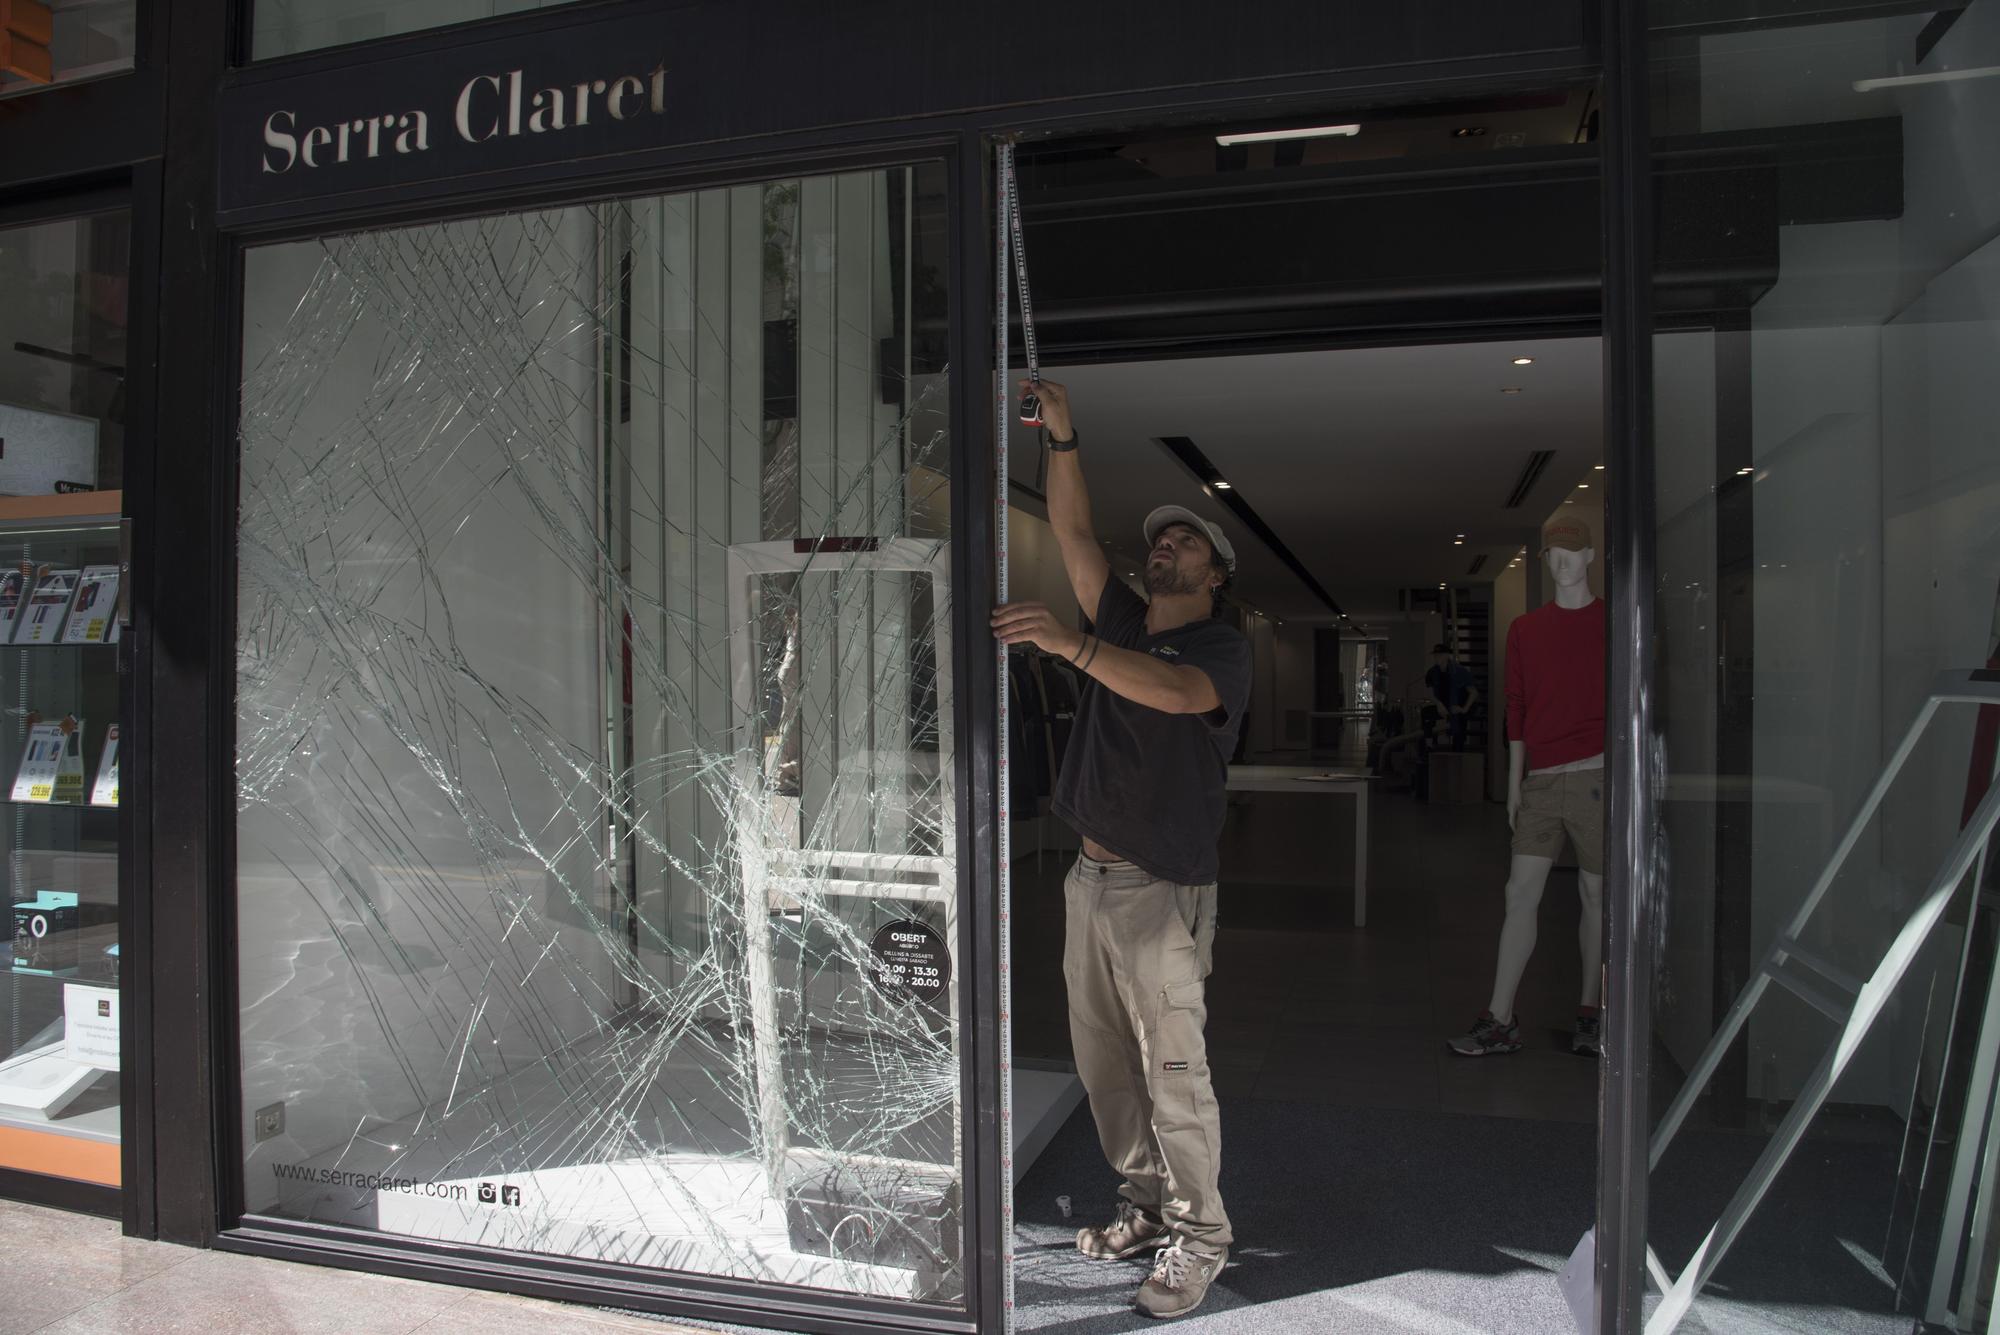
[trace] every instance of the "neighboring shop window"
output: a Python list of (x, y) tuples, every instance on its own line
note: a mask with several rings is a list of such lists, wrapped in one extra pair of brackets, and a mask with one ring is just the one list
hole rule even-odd
[(137, 0), (0, 0), (0, 96), (127, 71), (133, 67), (136, 44)]
[(252, 0), (252, 59), (264, 59), (573, 3), (573, 0)]
[[(1988, 1329), (2000, 1243), (1994, 1084), (2000, 1041), (1996, 859), (1952, 860), (1993, 781), (2000, 703), (1980, 702), (1978, 674), (2000, 665), (2000, 268), (2000, 4), (1797, 10), (1657, 1), (1650, 6), (1656, 209), (1655, 474), (1657, 521), (1655, 700), (1665, 772), (1656, 786), (1665, 840), (1651, 1088), (1668, 1145), (1651, 1178), (1650, 1244), (1673, 1284), (1647, 1331), (1786, 1325), (1800, 1329)], [(1960, 686), (1902, 749), (1942, 682)]]
[(245, 1202), (249, 1212), (433, 1239), (938, 1304), (963, 1303), (962, 1114), (949, 569), (944, 172), (927, 165), (347, 235), (251, 250), (245, 268), (237, 680), (237, 900)]
[(0, 975), (0, 1167), (115, 1186), (119, 1183), (119, 687), (117, 657), (127, 332), (128, 215), (115, 213), (0, 230), (0, 766), (0, 835), (9, 908), (0, 919), (6, 969)]

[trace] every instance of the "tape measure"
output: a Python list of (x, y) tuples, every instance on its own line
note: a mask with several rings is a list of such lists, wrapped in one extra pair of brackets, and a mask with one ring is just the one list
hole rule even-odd
[[(1035, 335), (1018, 184), (1014, 168), (1011, 143), (1002, 144), (1004, 183), (1003, 213), (1011, 247), (1012, 267), (1016, 276), (1024, 345), (1030, 388), (1021, 398), (1018, 411), (1019, 419), (1024, 426), (1041, 427), (1040, 403), (1036, 388), (1040, 384), (1038, 354)], [(1004, 388), (1007, 369), (1004, 361), (1001, 366), (1002, 383)], [(1002, 311), (1004, 319), (1004, 265), (1001, 287), (1003, 291)]]
[[(1011, 858), (1010, 701), (1008, 645), (997, 641), (997, 798), (998, 1022), (1000, 1066), (999, 1112), (1003, 1331), (1013, 1331), (1015, 1323), (1015, 1230), (1011, 1002)], [(1039, 383), (1026, 269), (1021, 250), (1021, 234), (1012, 142), (1004, 141), (998, 145), (996, 195), (996, 354), (995, 517), (996, 601), (1004, 604), (1009, 598), (1009, 462), (1010, 410), (1014, 405), (1009, 376), (1009, 271), (1017, 273), (1031, 384)], [(1019, 420), (1032, 426), (1040, 423), (1039, 401), (1032, 390), (1019, 401)]]

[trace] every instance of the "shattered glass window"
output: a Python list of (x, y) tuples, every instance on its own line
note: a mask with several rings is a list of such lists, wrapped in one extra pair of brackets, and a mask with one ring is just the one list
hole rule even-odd
[(237, 862), (245, 1202), (249, 1212), (455, 1242), (918, 1301), (963, 1302), (957, 880), (951, 689), (944, 172), (921, 165), (346, 235), (258, 248), (246, 255), (237, 630)]

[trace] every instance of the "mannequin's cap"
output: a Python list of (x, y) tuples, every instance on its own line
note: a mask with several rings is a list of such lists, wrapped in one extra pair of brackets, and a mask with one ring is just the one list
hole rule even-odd
[(1166, 505), (1157, 508), (1147, 515), (1143, 525), (1144, 538), (1149, 548), (1155, 542), (1160, 531), (1174, 522), (1183, 524), (1208, 537), (1214, 551), (1228, 570), (1232, 572), (1236, 569), (1236, 560), (1233, 548), (1219, 526), (1203, 519), (1187, 508), (1176, 505)]
[(1443, 654), (1448, 655), (1452, 652), (1448, 645), (1443, 643), (1437, 643), (1430, 652), (1434, 655)]
[(1593, 548), (1592, 532), (1587, 524), (1579, 520), (1565, 518), (1552, 521), (1543, 528), (1543, 550), (1554, 549), (1581, 551)]

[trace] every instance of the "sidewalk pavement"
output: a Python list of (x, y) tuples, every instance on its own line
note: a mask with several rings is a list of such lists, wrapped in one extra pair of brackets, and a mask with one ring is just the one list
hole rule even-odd
[(620, 1335), (703, 1335), (693, 1328), (639, 1316), (410, 1280), (126, 1238), (115, 1221), (0, 1200), (0, 1256), (11, 1279), (0, 1291), (0, 1335), (308, 1335)]

